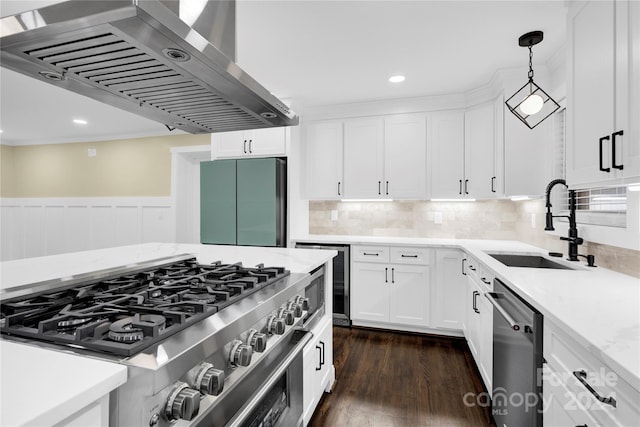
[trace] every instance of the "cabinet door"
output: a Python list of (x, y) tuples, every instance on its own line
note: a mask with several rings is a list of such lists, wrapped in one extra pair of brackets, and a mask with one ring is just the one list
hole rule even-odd
[(609, 140), (602, 140), (603, 154), (602, 163), (607, 167), (611, 166), (611, 145), (610, 135), (616, 131), (614, 118), (615, 104), (615, 33), (616, 29), (615, 16), (615, 3), (611, 1), (593, 1), (579, 4), (570, 11), (569, 22), (569, 65), (567, 147), (567, 177), (569, 184), (585, 184), (610, 179), (611, 172), (600, 171), (599, 163), (600, 159), (599, 150), (600, 138), (609, 136)]
[(462, 198), (462, 189), (464, 170), (464, 112), (460, 111), (453, 112), (438, 112), (430, 115), (430, 134), (431, 157), (430, 162), (431, 176), (430, 180), (431, 186), (431, 197), (436, 198)]
[(389, 319), (390, 323), (420, 326), (429, 326), (430, 321), (429, 314), (430, 276), (430, 267), (424, 266), (409, 266), (405, 265), (391, 264), (389, 270)]
[(383, 122), (382, 118), (373, 118), (371, 119), (363, 119), (349, 120), (344, 123), (344, 177), (345, 183), (344, 196), (351, 198), (373, 198), (386, 197), (383, 193)]
[(494, 176), (495, 146), (494, 129), (494, 114), (493, 103), (486, 103), (465, 112), (464, 154), (465, 162), (465, 174), (463, 186), (463, 192), (465, 196), (484, 199), (493, 197), (492, 186), (492, 180)]
[(244, 131), (236, 131), (232, 132), (215, 133), (211, 135), (213, 158), (236, 158), (245, 156), (248, 153), (246, 143), (244, 143)]
[(384, 123), (384, 195), (395, 199), (412, 198), (424, 198), (426, 194), (426, 120), (425, 114), (405, 114), (385, 118)]
[(477, 299), (481, 319), (480, 324), (480, 338), (481, 342), (480, 347), (480, 361), (478, 367), (484, 380), (486, 387), (490, 394), (494, 393), (492, 387), (493, 369), (493, 307), (489, 301), (484, 295), (484, 291), (481, 292)]
[(244, 139), (246, 142), (247, 155), (262, 156), (286, 156), (286, 129), (283, 127), (276, 127), (274, 128), (269, 128), (244, 131)]
[(435, 281), (433, 288), (431, 302), (431, 327), (461, 330), (465, 314), (466, 277), (463, 269), (464, 252), (457, 250), (451, 250), (439, 249), (436, 251), (435, 272)]
[(201, 243), (212, 244), (230, 244), (235, 245), (237, 241), (236, 230), (236, 160), (216, 160), (200, 163), (200, 223)]
[(305, 126), (306, 170), (306, 196), (310, 199), (318, 199), (323, 200), (340, 198), (343, 191), (343, 127), (342, 122), (322, 122), (318, 123), (310, 123)]
[(304, 425), (308, 424), (313, 414), (316, 407), (325, 391), (329, 391), (333, 381), (334, 372), (333, 367), (332, 324), (330, 316), (326, 316), (313, 330), (314, 337), (305, 347), (303, 354), (303, 368), (304, 372), (303, 391), (303, 411)]
[(467, 314), (466, 318), (467, 332), (467, 342), (476, 363), (479, 367), (480, 361), (481, 322), (480, 312), (478, 307), (480, 295), (479, 290), (475, 283), (474, 279), (468, 276), (467, 281)]
[(351, 287), (351, 314), (353, 320), (359, 320), (385, 322), (389, 321), (389, 308), (388, 287), (390, 280), (390, 272), (387, 265), (369, 263), (353, 262), (352, 267), (351, 276), (352, 280)]

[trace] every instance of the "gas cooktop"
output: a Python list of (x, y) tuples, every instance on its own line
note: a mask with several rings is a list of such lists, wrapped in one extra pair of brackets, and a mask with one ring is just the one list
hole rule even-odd
[(264, 266), (246, 267), (240, 263), (224, 264), (217, 262), (210, 264), (199, 264), (195, 257), (183, 256), (149, 268), (141, 267), (117, 269), (97, 278), (88, 277), (82, 281), (74, 280), (70, 287), (61, 280), (54, 288), (27, 295), (3, 300), (0, 306), (0, 331), (4, 334), (13, 335), (34, 340), (66, 345), (122, 356), (132, 356), (195, 323), (222, 310), (254, 292), (278, 282), (290, 273), (285, 268)]

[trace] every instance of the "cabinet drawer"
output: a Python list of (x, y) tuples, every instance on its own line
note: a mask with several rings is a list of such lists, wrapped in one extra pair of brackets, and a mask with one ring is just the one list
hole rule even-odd
[[(565, 385), (577, 402), (599, 422), (603, 425), (636, 425), (640, 417), (640, 411), (636, 405), (640, 399), (640, 392), (634, 389), (610, 367), (575, 341), (559, 328), (551, 322), (545, 322), (544, 335), (544, 356), (552, 369), (557, 372)], [(596, 398), (596, 394), (604, 398), (612, 397), (615, 401), (615, 406), (601, 402)]]
[(389, 247), (383, 246), (352, 246), (351, 249), (352, 261), (366, 262), (387, 263), (389, 262)]
[(428, 265), (432, 264), (431, 257), (432, 252), (429, 248), (407, 247), (390, 247), (390, 262), (398, 264), (407, 264)]

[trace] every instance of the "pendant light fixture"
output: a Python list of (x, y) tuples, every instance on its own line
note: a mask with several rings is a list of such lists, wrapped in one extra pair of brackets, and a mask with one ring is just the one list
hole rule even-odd
[(554, 100), (541, 88), (533, 80), (534, 74), (532, 64), (533, 53), (531, 48), (543, 40), (543, 31), (534, 31), (522, 35), (519, 39), (519, 46), (528, 47), (529, 51), (529, 63), (528, 82), (523, 86), (505, 102), (510, 111), (520, 120), (531, 129), (535, 127), (554, 112), (560, 108), (559, 104)]

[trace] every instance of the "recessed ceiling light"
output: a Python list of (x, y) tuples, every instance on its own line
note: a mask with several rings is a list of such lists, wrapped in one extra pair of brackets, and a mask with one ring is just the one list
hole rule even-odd
[(405, 80), (405, 76), (403, 75), (393, 75), (395, 76), (391, 76), (388, 80), (393, 83), (399, 83), (404, 81)]
[(86, 120), (80, 119), (73, 119), (73, 122), (76, 124), (82, 125), (86, 125), (88, 122)]

